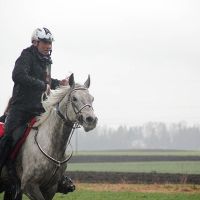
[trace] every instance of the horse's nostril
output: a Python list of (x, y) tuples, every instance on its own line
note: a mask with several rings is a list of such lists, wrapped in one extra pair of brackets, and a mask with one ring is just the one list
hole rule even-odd
[(94, 120), (94, 118), (90, 116), (86, 118), (86, 122), (89, 123), (93, 122)]

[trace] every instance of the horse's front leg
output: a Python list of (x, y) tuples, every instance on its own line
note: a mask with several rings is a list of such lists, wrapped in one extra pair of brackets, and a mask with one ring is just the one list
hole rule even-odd
[(45, 200), (45, 199), (40, 190), (39, 185), (31, 183), (31, 184), (24, 185), (26, 186), (23, 188), (23, 193), (24, 193), (32, 200)]

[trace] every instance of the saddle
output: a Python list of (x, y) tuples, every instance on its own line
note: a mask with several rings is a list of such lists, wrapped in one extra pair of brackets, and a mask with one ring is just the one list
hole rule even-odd
[[(13, 140), (12, 147), (10, 155), (10, 159), (13, 160), (16, 158), (17, 154), (19, 151), (21, 147), (25, 141), (30, 132), (30, 131), (35, 123), (36, 121), (36, 120), (34, 117), (29, 123), (22, 125), (15, 129), (12, 135), (13, 135)], [(4, 123), (0, 122), (0, 140), (4, 135)]]

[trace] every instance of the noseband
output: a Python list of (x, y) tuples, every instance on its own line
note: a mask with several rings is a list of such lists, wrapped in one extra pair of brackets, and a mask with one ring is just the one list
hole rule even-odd
[[(59, 102), (56, 106), (56, 112), (63, 121), (65, 125), (69, 126), (73, 128), (75, 123), (78, 124), (79, 124), (78, 119), (80, 115), (81, 114), (83, 109), (86, 107), (92, 108), (93, 109), (92, 105), (88, 104), (83, 105), (79, 110), (76, 105), (75, 105), (71, 99), (71, 94), (76, 91), (81, 90), (87, 90), (87, 88), (83, 87), (80, 87), (72, 89), (69, 95), (68, 100), (66, 106), (66, 117), (62, 114), (59, 108)], [(76, 116), (76, 120), (75, 121), (71, 121), (68, 116), (67, 114), (68, 106), (71, 103), (73, 109)]]

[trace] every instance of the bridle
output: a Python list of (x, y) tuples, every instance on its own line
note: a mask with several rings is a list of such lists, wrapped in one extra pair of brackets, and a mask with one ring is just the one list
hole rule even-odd
[[(61, 112), (59, 108), (59, 102), (56, 106), (56, 112), (63, 121), (66, 126), (70, 126), (70, 127), (74, 128), (74, 124), (78, 124), (79, 127), (79, 122), (78, 120), (81, 114), (83, 109), (87, 107), (91, 108), (93, 111), (93, 109), (92, 105), (88, 104), (83, 105), (79, 110), (76, 105), (73, 102), (71, 98), (72, 93), (78, 90), (87, 90), (87, 88), (83, 87), (77, 87), (79, 88), (75, 88), (70, 91), (70, 92), (66, 106), (66, 115), (64, 116)], [(74, 112), (76, 116), (76, 120), (75, 121), (71, 121), (68, 116), (67, 113), (68, 108), (69, 104), (71, 104)], [(87, 123), (86, 121), (85, 123)]]
[[(72, 130), (69, 136), (68, 142), (66, 147), (68, 147), (68, 145), (70, 145), (71, 138), (75, 130), (75, 129), (80, 128), (80, 125), (78, 120), (81, 113), (84, 108), (88, 107), (93, 109), (92, 105), (88, 104), (83, 105), (80, 109), (77, 108), (71, 99), (71, 95), (74, 91), (81, 90), (87, 90), (87, 88), (85, 87), (77, 87), (79, 88), (75, 88), (70, 91), (68, 99), (66, 106), (66, 115), (64, 116), (61, 112), (59, 106), (59, 102), (56, 106), (56, 112), (60, 118), (61, 118), (65, 125), (71, 128), (72, 128)], [(37, 139), (38, 132), (38, 127), (33, 128), (37, 131), (35, 135), (35, 141), (39, 149), (44, 155), (46, 157), (55, 164), (58, 168), (63, 164), (64, 164), (69, 161), (72, 156), (73, 152), (63, 161), (59, 161), (48, 155), (42, 148), (38, 142)], [(74, 111), (76, 115), (76, 119), (75, 121), (71, 121), (68, 116), (67, 113), (68, 108), (69, 104), (71, 104)]]

